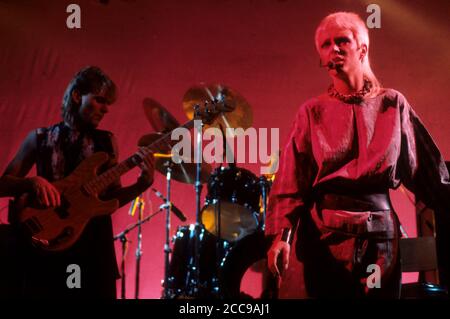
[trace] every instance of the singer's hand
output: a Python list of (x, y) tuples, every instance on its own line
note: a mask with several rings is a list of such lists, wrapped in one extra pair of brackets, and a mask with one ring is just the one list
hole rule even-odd
[(154, 160), (153, 153), (150, 152), (148, 148), (144, 147), (141, 147), (137, 153), (143, 160), (139, 165), (142, 171), (138, 179), (137, 183), (141, 186), (146, 189), (153, 184), (154, 176)]
[[(288, 242), (281, 241), (281, 234), (276, 237), (276, 238), (268, 252), (268, 266), (273, 275), (279, 277), (283, 271), (288, 269), (290, 250), (290, 246)], [(279, 262), (279, 257), (281, 259)], [(280, 270), (279, 265), (281, 268)]]

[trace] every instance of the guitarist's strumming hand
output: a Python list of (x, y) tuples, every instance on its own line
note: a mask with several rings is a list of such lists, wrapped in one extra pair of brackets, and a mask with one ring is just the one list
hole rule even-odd
[(60, 206), (61, 203), (59, 191), (49, 182), (45, 179), (38, 176), (27, 178), (27, 179), (30, 184), (30, 188), (31, 193), (35, 195), (38, 204), (47, 207), (55, 207)]
[(153, 184), (154, 176), (154, 158), (153, 153), (149, 151), (149, 149), (145, 147), (141, 147), (137, 153), (143, 160), (139, 165), (142, 171), (137, 181), (139, 185), (140, 185), (146, 189), (152, 185)]

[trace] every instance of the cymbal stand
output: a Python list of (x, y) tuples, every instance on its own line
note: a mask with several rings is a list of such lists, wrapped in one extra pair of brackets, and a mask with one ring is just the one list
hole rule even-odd
[(202, 137), (203, 125), (202, 120), (200, 114), (200, 106), (195, 104), (194, 109), (194, 117), (197, 123), (200, 122), (200, 126), (199, 124), (194, 125), (196, 137), (195, 144), (196, 142), (196, 153), (194, 157), (196, 161), (196, 176), (195, 180), (196, 202), (196, 221), (194, 235), (194, 255), (192, 259), (192, 263), (191, 268), (192, 272), (189, 277), (188, 287), (188, 291), (191, 296), (197, 296), (199, 292), (200, 276), (199, 262), (200, 242), (200, 224), (201, 204), (200, 200), (202, 190), (201, 175), (202, 147)]
[[(214, 212), (216, 224), (217, 239), (216, 244), (216, 275), (219, 276), (221, 266), (224, 247), (224, 244), (222, 240), (221, 217), (221, 202), (220, 185), (215, 184), (213, 194), (214, 208)], [(219, 122), (219, 127), (222, 134), (223, 139), (223, 143), (222, 147), (223, 149), (222, 160), (229, 163), (229, 166), (232, 162), (234, 166), (234, 156), (232, 156), (232, 161), (228, 161), (229, 157), (228, 151), (234, 154), (228, 144), (225, 132), (223, 126)], [(220, 289), (219, 282), (216, 283), (212, 283), (214, 284), (213, 291), (220, 294), (221, 293)], [(222, 163), (220, 163), (220, 169), (222, 169)], [(218, 282), (218, 276), (217, 279)]]
[(260, 184), (262, 198), (263, 212), (262, 218), (260, 224), (260, 228), (263, 232), (265, 229), (265, 221), (267, 209), (267, 189), (269, 185), (269, 182), (265, 176), (260, 176), (259, 181), (259, 186)]
[(171, 161), (166, 161), (167, 169), (166, 178), (167, 182), (166, 207), (166, 224), (165, 243), (164, 247), (165, 261), (164, 284), (164, 297), (166, 300), (169, 296), (169, 277), (168, 279), (169, 273), (170, 259), (169, 259), (171, 251), (170, 244), (170, 204), (171, 182), (171, 171), (172, 173), (171, 165)]
[(196, 161), (196, 177), (195, 181), (196, 199), (196, 223), (199, 224), (200, 222), (200, 210), (201, 208), (200, 197), (202, 189), (201, 179), (201, 172), (202, 150), (202, 134), (203, 124), (199, 112), (199, 105), (194, 106), (195, 112), (196, 123), (200, 122), (200, 125), (196, 124), (194, 126), (196, 130), (196, 151), (195, 159)]
[(214, 208), (214, 213), (216, 224), (217, 239), (216, 240), (216, 256), (215, 260), (216, 262), (216, 278), (213, 278), (212, 287), (213, 292), (220, 293), (219, 289), (220, 289), (218, 280), (218, 276), (220, 271), (221, 263), (222, 250), (221, 229), (221, 209), (220, 190), (218, 189), (219, 185), (216, 184), (214, 188), (213, 194)]

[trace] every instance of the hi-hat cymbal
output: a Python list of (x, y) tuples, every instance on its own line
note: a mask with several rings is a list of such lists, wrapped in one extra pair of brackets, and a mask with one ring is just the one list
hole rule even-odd
[[(222, 126), (223, 129), (230, 128), (243, 128), (244, 130), (250, 127), (253, 121), (253, 116), (251, 108), (247, 101), (237, 92), (225, 86), (218, 84), (214, 85), (196, 86), (189, 89), (185, 94), (183, 100), (183, 110), (189, 119), (193, 119), (194, 115), (194, 106), (197, 105), (203, 106), (207, 101), (210, 105), (214, 100), (219, 101), (223, 101), (227, 110), (220, 113), (216, 119), (208, 126), (218, 127)], [(205, 124), (205, 128), (209, 127)]]
[[(196, 172), (197, 167), (193, 160), (193, 156), (194, 152), (191, 150), (192, 157), (188, 163), (183, 162), (179, 163), (175, 163), (172, 159), (171, 146), (166, 144), (160, 147), (155, 155), (155, 169), (162, 174), (166, 175), (168, 165), (171, 169), (171, 178), (182, 183), (195, 184)], [(164, 134), (160, 133), (151, 133), (143, 136), (139, 139), (138, 146), (147, 146), (151, 144), (155, 141), (161, 138)], [(200, 180), (202, 184), (208, 182), (212, 169), (210, 164), (203, 162), (201, 164)]]
[(145, 115), (155, 131), (160, 132), (168, 132), (180, 126), (179, 122), (168, 112), (166, 108), (162, 106), (159, 102), (151, 98), (145, 98), (143, 101), (143, 106)]
[[(167, 171), (167, 166), (170, 165), (171, 167), (171, 177), (175, 180), (183, 183), (190, 184), (195, 184), (196, 172), (196, 163), (185, 163), (183, 162), (179, 164), (173, 163), (172, 159), (162, 158), (157, 158), (155, 161), (155, 167), (161, 174), (166, 175)], [(200, 181), (202, 184), (207, 183), (212, 170), (211, 166), (205, 162), (201, 163)]]

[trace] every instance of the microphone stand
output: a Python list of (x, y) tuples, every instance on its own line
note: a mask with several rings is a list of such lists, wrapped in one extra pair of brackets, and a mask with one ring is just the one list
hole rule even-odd
[(143, 217), (143, 213), (144, 201), (142, 197), (142, 193), (138, 197), (138, 210), (139, 208), (138, 217), (138, 229), (136, 255), (136, 264), (135, 285), (135, 299), (139, 299), (139, 292), (140, 272), (140, 265), (142, 253), (142, 233), (141, 224)]
[(126, 287), (125, 282), (126, 284), (125, 265), (125, 261), (128, 245), (128, 240), (126, 236), (126, 234), (123, 234), (125, 235), (119, 237), (120, 240), (122, 244), (122, 252), (121, 271), (122, 276), (121, 281), (121, 299), (126, 299)]
[(126, 299), (125, 294), (125, 280), (126, 276), (125, 271), (125, 258), (128, 239), (127, 240), (126, 236), (130, 231), (139, 226), (147, 222), (156, 215), (166, 208), (163, 204), (157, 211), (138, 222), (132, 225), (127, 227), (125, 230), (113, 237), (114, 241), (116, 240), (120, 240), (122, 244), (122, 258), (121, 271), (122, 271), (121, 296), (122, 299)]

